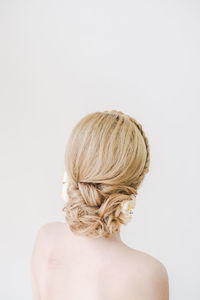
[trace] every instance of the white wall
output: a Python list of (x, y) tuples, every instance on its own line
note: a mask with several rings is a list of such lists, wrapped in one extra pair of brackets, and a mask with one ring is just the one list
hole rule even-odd
[(126, 228), (122, 228), (122, 239), (131, 246), (148, 253), (162, 261), (168, 270), (170, 285), (170, 299), (200, 300), (199, 271), (200, 267), (199, 220), (200, 199), (199, 194), (199, 123), (200, 41), (199, 37), (200, 23), (200, 2), (196, 0), (180, 1), (176, 0), (164, 1), (149, 0), (135, 1), (87, 1), (30, 1), (22, 1), (0, 0), (0, 47), (1, 155), (1, 168), (0, 172), (1, 188), (0, 230), (1, 238), (0, 298), (6, 300), (31, 299), (30, 262), (31, 253), (36, 233), (43, 223), (54, 221), (65, 221), (62, 211), (63, 203), (60, 197), (62, 175), (64, 164), (64, 150), (69, 132), (78, 120), (89, 112), (116, 109), (129, 114), (141, 122), (150, 142), (151, 158), (150, 171), (139, 191), (136, 212), (132, 222)]

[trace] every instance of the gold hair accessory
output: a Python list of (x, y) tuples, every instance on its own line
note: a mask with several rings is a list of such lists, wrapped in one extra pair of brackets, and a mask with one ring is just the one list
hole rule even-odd
[(136, 203), (136, 196), (133, 194), (131, 194), (131, 200), (128, 199), (128, 200), (123, 201), (122, 205), (121, 203), (121, 210), (122, 212), (125, 216), (125, 220), (126, 224), (130, 221), (133, 214), (133, 211), (135, 207)]
[(66, 202), (68, 201), (67, 192), (67, 175), (66, 171), (64, 171), (62, 181), (62, 190), (60, 194), (63, 200)]

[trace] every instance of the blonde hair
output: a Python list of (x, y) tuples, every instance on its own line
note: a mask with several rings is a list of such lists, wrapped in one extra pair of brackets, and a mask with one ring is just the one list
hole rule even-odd
[(149, 168), (150, 159), (149, 144), (141, 125), (133, 118), (123, 112), (114, 110), (108, 111), (90, 113), (81, 119), (72, 130), (66, 146), (65, 157), (65, 168), (68, 178), (67, 194), (69, 199), (62, 210), (65, 212), (65, 218), (72, 232), (76, 234), (97, 237), (108, 237), (112, 234), (120, 230), (120, 224), (125, 224), (123, 213), (121, 211), (120, 206), (125, 200), (129, 199), (131, 194), (137, 195), (137, 190)]

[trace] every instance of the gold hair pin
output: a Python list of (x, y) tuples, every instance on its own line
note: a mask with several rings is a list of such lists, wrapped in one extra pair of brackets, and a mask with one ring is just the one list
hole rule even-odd
[(64, 171), (62, 179), (62, 190), (60, 194), (63, 200), (66, 202), (68, 201), (67, 192), (67, 175), (66, 171)]
[(124, 215), (125, 215), (125, 220), (127, 224), (130, 221), (133, 214), (134, 209), (136, 204), (136, 198), (134, 194), (131, 194), (131, 200), (128, 199), (128, 200), (123, 201), (122, 205), (121, 203), (121, 210)]

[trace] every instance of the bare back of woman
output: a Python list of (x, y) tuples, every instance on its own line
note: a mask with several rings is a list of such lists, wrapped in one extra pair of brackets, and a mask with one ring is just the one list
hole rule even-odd
[(108, 111), (91, 113), (83, 117), (72, 130), (66, 146), (65, 157), (65, 170), (63, 178), (63, 186), (62, 195), (65, 202), (64, 209), (66, 223), (50, 223), (42, 227), (38, 234), (33, 253), (32, 262), (32, 269), (34, 300), (122, 300), (168, 300), (168, 279), (167, 272), (163, 264), (148, 254), (130, 248), (121, 241), (120, 234), (120, 228), (122, 224), (127, 224), (131, 219), (135, 206), (138, 189), (149, 169), (150, 158), (149, 143), (141, 125), (132, 117), (119, 111), (112, 110)]
[(34, 248), (32, 259), (32, 276), (34, 300), (119, 300), (123, 299), (130, 300), (168, 300), (169, 296), (167, 271), (161, 262), (149, 255), (139, 251), (130, 248), (122, 242), (118, 234), (109, 239), (102, 238), (94, 239), (74, 235), (69, 229), (66, 223), (57, 223), (50, 223), (43, 226), (38, 233)]

